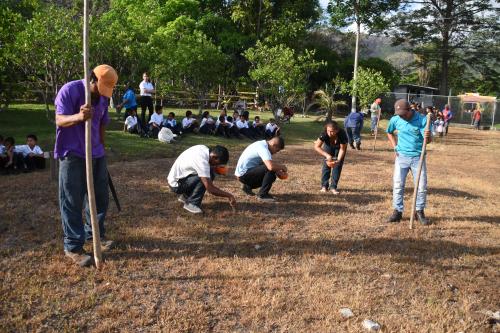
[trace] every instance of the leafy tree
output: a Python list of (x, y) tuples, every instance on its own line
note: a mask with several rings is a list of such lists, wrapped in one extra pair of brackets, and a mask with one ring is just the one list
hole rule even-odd
[[(383, 18), (384, 15), (398, 8), (399, 0), (330, 0), (329, 4), (327, 9), (331, 16), (331, 22), (334, 27), (346, 27), (354, 23), (356, 26), (356, 43), (354, 61), (354, 68), (353, 72), (354, 84), (356, 83), (358, 63), (360, 30), (362, 24), (369, 28), (377, 29), (381, 29), (386, 26), (386, 22)], [(352, 109), (356, 110), (356, 95), (352, 95)], [(354, 93), (358, 90), (353, 89)]]
[(272, 110), (276, 113), (277, 109), (292, 105), (305, 94), (307, 87), (307, 78), (319, 68), (323, 64), (316, 62), (313, 58), (315, 52), (306, 50), (303, 54), (298, 54), (293, 50), (281, 44), (276, 46), (268, 46), (258, 41), (256, 46), (247, 50), (244, 54), (247, 59), (251, 64), (249, 72), (250, 78), (256, 82), (258, 89), (262, 95), (267, 97)]
[(13, 96), (20, 88), (14, 85), (21, 80), (21, 73), (15, 70), (15, 59), (17, 58), (16, 49), (16, 40), (17, 36), (24, 28), (26, 21), (32, 16), (32, 12), (36, 9), (37, 3), (33, 0), (24, 0), (20, 1), (12, 0), (5, 0), (0, 3), (0, 94), (0, 110), (7, 108)]
[[(441, 94), (448, 95), (449, 83), (449, 64), (467, 45), (467, 39), (474, 31), (490, 31), (497, 34), (500, 29), (498, 15), (491, 0), (445, 0), (441, 1), (429, 0), (421, 0), (418, 7), (412, 6), (413, 0), (406, 0), (402, 2), (404, 10), (390, 18), (391, 28), (389, 32), (394, 38), (396, 44), (406, 44), (411, 45), (411, 50), (417, 53), (426, 63), (437, 60), (439, 68), (439, 86)], [(474, 54), (475, 49), (466, 49), (470, 54)]]
[(372, 69), (366, 69), (362, 67), (358, 67), (358, 75), (355, 81), (354, 77), (350, 82), (343, 85), (343, 92), (358, 96), (360, 108), (364, 109), (368, 108), (373, 101), (383, 93), (388, 91), (389, 87), (385, 79), (381, 73)]
[(174, 21), (170, 22), (164, 27), (160, 27), (152, 37), (150, 44), (152, 52), (157, 55), (157, 59), (154, 69), (154, 73), (165, 83), (170, 84), (171, 87), (180, 87), (192, 93), (198, 99), (200, 111), (202, 109), (204, 100), (208, 92), (213, 89), (220, 83), (223, 76), (224, 64), (227, 60), (227, 58), (216, 45), (215, 45), (200, 31), (196, 29), (196, 21), (185, 16), (180, 16)]
[(360, 62), (360, 66), (366, 69), (372, 69), (380, 73), (383, 77), (387, 83), (389, 88), (387, 91), (389, 91), (393, 88), (399, 83), (400, 73), (388, 62), (382, 59), (378, 58), (370, 58), (366, 59), (362, 59)]
[[(44, 7), (35, 13), (32, 19), (27, 22), (25, 30), (19, 33), (16, 40), (16, 66), (29, 78), (55, 95), (59, 87), (66, 82), (82, 75), (81, 34), (81, 19), (76, 10), (49, 5)], [(47, 91), (45, 96), (47, 100)]]

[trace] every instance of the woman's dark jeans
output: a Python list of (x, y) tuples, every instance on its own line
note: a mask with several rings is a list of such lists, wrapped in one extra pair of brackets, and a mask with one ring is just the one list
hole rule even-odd
[[(321, 182), (321, 186), (330, 189), (337, 189), (338, 183), (339, 182), (343, 165), (343, 160), (339, 163), (335, 165), (333, 169), (327, 166), (326, 161), (327, 160), (323, 160)], [(340, 148), (336, 147), (331, 147), (324, 145), (322, 149), (336, 159), (338, 156)]]

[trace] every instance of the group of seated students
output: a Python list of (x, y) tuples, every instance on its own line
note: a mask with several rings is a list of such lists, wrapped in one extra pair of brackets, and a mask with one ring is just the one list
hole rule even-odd
[(5, 174), (15, 174), (21, 172), (30, 172), (39, 169), (45, 169), (45, 162), (44, 153), (41, 148), (37, 144), (37, 136), (33, 134), (29, 134), (26, 138), (27, 140), (25, 145), (15, 145), (15, 141), (13, 137), (8, 137), (4, 139), (2, 135), (0, 135), (0, 173)]
[(280, 134), (280, 129), (274, 119), (270, 119), (268, 123), (264, 125), (259, 116), (255, 116), (252, 123), (249, 122), (249, 111), (240, 112), (234, 111), (233, 116), (228, 116), (225, 110), (221, 111), (219, 116), (215, 119), (211, 117), (209, 111), (204, 111), (198, 120), (191, 111), (187, 111), (181, 123), (177, 123), (174, 112), (170, 112), (165, 119), (161, 105), (155, 105), (155, 112), (151, 117), (147, 125), (141, 123), (140, 119), (138, 118), (135, 110), (131, 110), (124, 123), (124, 131), (146, 137), (157, 138), (160, 131), (164, 127), (169, 129), (177, 136), (189, 133), (220, 136), (228, 138), (237, 138), (241, 139), (246, 138), (253, 140), (264, 138), (271, 138)]

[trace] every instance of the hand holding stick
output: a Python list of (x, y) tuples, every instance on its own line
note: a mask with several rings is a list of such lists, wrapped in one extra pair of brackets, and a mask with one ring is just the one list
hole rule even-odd
[(421, 154), (417, 171), (417, 175), (413, 175), (415, 178), (415, 183), (412, 201), (412, 206), (410, 218), (410, 223), (409, 228), (413, 230), (413, 223), (415, 214), (416, 206), (416, 202), (419, 185), (422, 167), (425, 159), (427, 143), (428, 143), (428, 136), (430, 125), (430, 114), (427, 114), (427, 119), (423, 144)]

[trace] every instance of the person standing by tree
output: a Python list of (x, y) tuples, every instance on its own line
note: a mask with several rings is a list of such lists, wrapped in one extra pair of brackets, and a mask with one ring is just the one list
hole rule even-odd
[[(60, 161), (59, 176), (59, 200), (64, 236), (64, 247), (65, 255), (81, 266), (89, 266), (92, 258), (84, 252), (83, 247), (86, 240), (92, 240), (92, 231), (87, 194), (85, 155), (85, 122), (91, 119), (92, 143), (92, 157), (97, 215), (102, 243), (102, 251), (112, 248), (113, 242), (105, 239), (105, 233), (104, 222), (109, 202), (108, 193), (108, 176), (104, 145), (105, 126), (109, 123), (108, 108), (109, 100), (118, 79), (117, 72), (109, 65), (99, 65), (92, 72), (90, 78), (91, 105), (85, 105), (85, 85), (84, 80), (73, 81), (65, 84), (59, 91), (55, 100), (56, 116), (56, 137), (54, 155)], [(83, 225), (82, 218), (82, 209), (85, 209), (87, 222)]]
[[(154, 87), (150, 80), (150, 77), (146, 71), (143, 75), (143, 81), (139, 84), (140, 90), (141, 116), (141, 120), (143, 125), (148, 123), (154, 111), (152, 95), (155, 91)], [(146, 109), (150, 110), (147, 121), (147, 123), (145, 117)]]
[(443, 115), (445, 124), (445, 135), (449, 134), (448, 133), (448, 128), (450, 123), (453, 116), (452, 112), (448, 104), (444, 107), (443, 111)]
[[(425, 136), (427, 143), (431, 142), (431, 131), (425, 130), (427, 118), (418, 112), (411, 109), (409, 104), (405, 99), (396, 100), (395, 107), (395, 114), (390, 121), (387, 130), (387, 134), (389, 141), (395, 152), (395, 163), (393, 179), (393, 204), (394, 210), (387, 222), (394, 223), (401, 222), (404, 205), (404, 190), (407, 175), (410, 169), (415, 180)], [(424, 158), (418, 188), (416, 206), (416, 216), (422, 225), (429, 225), (430, 221), (425, 217), (424, 210), (426, 204), (427, 182), (425, 158)], [(397, 137), (394, 135), (397, 130)]]
[[(356, 111), (351, 113), (344, 119), (344, 125), (348, 139), (350, 147), (353, 149), (361, 150), (361, 131), (363, 127), (364, 122), (362, 112)], [(354, 145), (355, 142), (356, 148)]]
[[(345, 156), (346, 155), (348, 138), (343, 130), (339, 128), (338, 123), (334, 121), (330, 121), (325, 124), (324, 131), (314, 143), (314, 148), (316, 152), (325, 158), (322, 165), (321, 188), (320, 192), (326, 192), (329, 190), (335, 195), (339, 194), (337, 188), (340, 177)], [(332, 180), (330, 185), (329, 183), (330, 179), (330, 175), (332, 175)]]
[(381, 105), (381, 99), (377, 98), (372, 104), (370, 108), (371, 114), (371, 136), (375, 135), (375, 132), (377, 128), (381, 110), (380, 103)]

